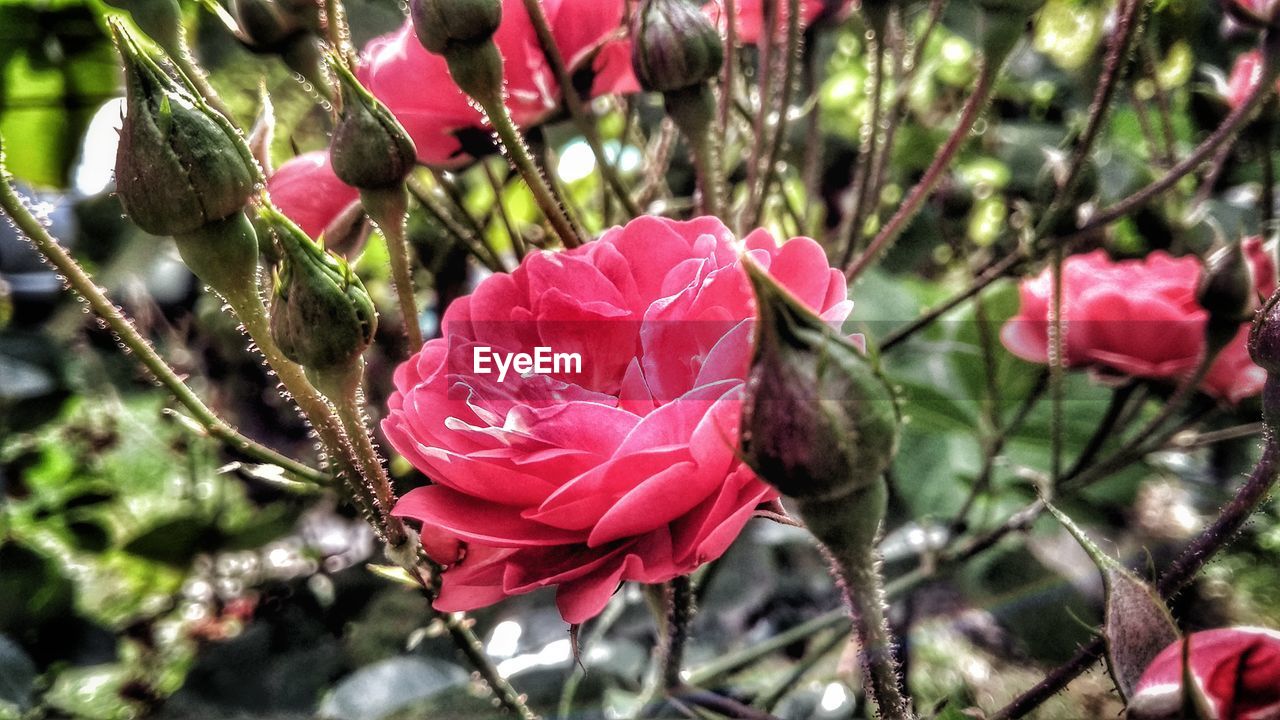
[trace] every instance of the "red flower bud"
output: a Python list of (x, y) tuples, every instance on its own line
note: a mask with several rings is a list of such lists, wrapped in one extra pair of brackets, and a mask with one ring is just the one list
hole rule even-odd
[[(1238, 627), (1199, 632), (1169, 646), (1157, 656), (1142, 675), (1129, 706), (1129, 717), (1135, 720), (1171, 720), (1182, 717), (1188, 699), (1210, 711), (1216, 720), (1274, 720), (1280, 717), (1280, 632), (1260, 628)], [(1184, 688), (1184, 672), (1195, 684), (1194, 688)]]

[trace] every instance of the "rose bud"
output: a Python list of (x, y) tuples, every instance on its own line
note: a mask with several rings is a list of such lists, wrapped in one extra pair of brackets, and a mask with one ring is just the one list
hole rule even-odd
[[(1280, 632), (1263, 628), (1236, 627), (1194, 633), (1164, 649), (1151, 663), (1140, 678), (1129, 704), (1128, 717), (1134, 720), (1171, 720), (1202, 715), (1220, 720), (1274, 720), (1280, 717)], [(1187, 715), (1189, 707), (1195, 714)]]
[(743, 402), (742, 443), (744, 461), (765, 481), (796, 500), (813, 534), (835, 549), (870, 548), (882, 520), (887, 490), (883, 477), (898, 447), (899, 411), (891, 389), (859, 348), (822, 320), (752, 262), (744, 262), (754, 290), (759, 313), (755, 347)]
[(410, 7), (410, 17), (419, 41), (426, 50), (444, 57), (455, 84), (469, 96), (476, 99), (485, 107), (504, 102), (503, 91), (504, 76), (503, 57), (494, 41), (494, 36), (502, 19), (502, 0), (412, 0)]
[(166, 74), (120, 25), (111, 24), (125, 65), (127, 104), (118, 147), (115, 170), (117, 192), (126, 213), (141, 229), (156, 235), (178, 235), (221, 220), (241, 211), (253, 190), (256, 173), (229, 124)]
[(632, 33), (632, 65), (641, 86), (649, 91), (666, 93), (703, 84), (719, 75), (724, 59), (723, 41), (711, 20), (694, 5), (684, 0), (647, 0), (633, 16)]
[(416, 164), (416, 147), (402, 126), (383, 104), (369, 93), (340, 61), (334, 61), (330, 63), (339, 80), (343, 102), (341, 116), (332, 136), (330, 158), (333, 170), (344, 183), (363, 190), (379, 190), (401, 186)]
[(286, 356), (310, 371), (326, 371), (357, 366), (359, 357), (372, 342), (377, 323), (376, 310), (363, 284), (344, 259), (326, 251), (279, 211), (269, 208), (262, 211), (262, 220), (276, 234), (283, 256), (276, 278), (270, 321), (272, 336)]
[(446, 56), (454, 46), (481, 44), (491, 39), (496, 32), (502, 20), (502, 0), (412, 0), (410, 4), (410, 14), (419, 42), (430, 52)]

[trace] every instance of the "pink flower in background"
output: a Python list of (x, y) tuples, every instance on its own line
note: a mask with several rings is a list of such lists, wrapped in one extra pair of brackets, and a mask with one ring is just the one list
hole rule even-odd
[[(419, 43), (409, 20), (399, 30), (372, 40), (363, 51), (357, 75), (362, 84), (389, 107), (414, 140), (422, 163), (439, 166), (459, 166), (471, 159), (458, 135), (473, 132), (476, 139), (489, 136), (481, 114), (452, 80), (444, 59), (425, 50)], [(635, 90), (623, 36), (624, 0), (543, 0), (543, 5), (562, 56), (573, 72), (589, 67), (594, 74), (592, 95)], [(503, 0), (503, 20), (494, 38), (503, 57), (509, 108), (516, 123), (523, 128), (534, 126), (557, 112), (561, 104), (559, 88), (541, 48), (522, 0)]]
[(340, 181), (330, 165), (328, 150), (304, 153), (282, 164), (268, 179), (268, 190), (274, 204), (312, 238), (317, 238), (325, 231), (360, 199), (358, 190)]
[(1232, 68), (1224, 93), (1224, 97), (1228, 105), (1233, 109), (1243, 104), (1260, 81), (1262, 73), (1262, 57), (1259, 51), (1254, 50), (1240, 55), (1236, 60)]
[[(1103, 250), (1068, 258), (1064, 264), (1063, 297), (1066, 366), (1102, 368), (1115, 373), (1151, 379), (1175, 379), (1193, 371), (1205, 347), (1204, 329), (1209, 315), (1195, 300), (1203, 264), (1195, 257), (1175, 258), (1158, 250), (1142, 260), (1111, 261)], [(1021, 309), (1003, 328), (1000, 337), (1010, 352), (1030, 362), (1047, 363), (1049, 354), (1049, 312), (1052, 301), (1052, 275), (1048, 268), (1037, 277), (1021, 283)], [(1252, 363), (1246, 348), (1248, 325), (1243, 323), (1239, 333), (1218, 355), (1200, 389), (1232, 403), (1259, 393), (1265, 379), (1264, 371)], [(1249, 238), (1244, 245), (1260, 295), (1270, 295), (1276, 285), (1275, 269), (1258, 238)]]
[[(747, 251), (795, 294), (830, 321), (842, 322), (851, 309), (842, 273), (830, 268), (820, 245), (803, 237), (778, 245), (768, 233), (756, 231), (740, 247), (721, 222), (709, 217), (684, 223), (644, 216), (574, 251), (531, 253), (513, 274), (489, 276), (470, 296), (453, 303), (444, 317), (444, 334), (399, 368), (383, 428), (392, 446), (436, 483), (407, 493), (394, 513), (420, 522), (436, 560), (448, 566), (437, 608), (447, 611), (471, 609), (542, 587), (558, 586), (557, 603), (566, 621), (579, 624), (600, 612), (622, 580), (656, 583), (687, 573), (724, 553), (759, 504), (777, 496), (737, 459), (740, 397), (750, 358), (753, 297), (738, 252)], [(581, 371), (514, 372), (501, 382), (490, 362), (483, 373), (476, 354), (535, 352), (537, 347), (581, 355)]]
[(1130, 716), (1136, 720), (1158, 720), (1181, 717), (1184, 669), (1184, 643), (1189, 643), (1186, 668), (1218, 720), (1275, 720), (1280, 717), (1280, 632), (1261, 628), (1239, 627), (1197, 632), (1163, 650), (1153, 661), (1140, 678), (1130, 702)]

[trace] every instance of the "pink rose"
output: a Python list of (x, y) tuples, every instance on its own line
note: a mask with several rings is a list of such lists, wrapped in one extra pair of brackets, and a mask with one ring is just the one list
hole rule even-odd
[[(735, 4), (737, 37), (741, 44), (750, 45), (758, 43), (764, 35), (764, 15), (763, 0), (737, 0)], [(830, 0), (802, 0), (801, 11), (802, 26), (807, 27), (823, 13)], [(724, 10), (725, 0), (711, 0), (704, 5), (704, 11), (723, 29), (726, 25), (726, 14)], [(778, 2), (779, 28), (785, 28), (789, 5), (786, 0)], [(847, 1), (841, 5), (850, 5)]]
[[(382, 426), (392, 446), (436, 483), (405, 494), (394, 514), (421, 522), (438, 561), (448, 566), (436, 607), (446, 611), (471, 609), (545, 586), (557, 586), (559, 611), (569, 623), (580, 623), (599, 613), (622, 580), (659, 583), (687, 573), (724, 553), (759, 504), (777, 496), (737, 459), (740, 397), (750, 358), (753, 297), (738, 253), (746, 251), (801, 299), (834, 323), (844, 320), (851, 308), (842, 273), (830, 268), (819, 244), (803, 237), (778, 245), (766, 231), (754, 231), (740, 246), (719, 220), (704, 217), (686, 223), (644, 216), (578, 249), (530, 254), (513, 274), (489, 276), (472, 295), (456, 301), (444, 315), (444, 338), (432, 341), (397, 370), (389, 415)], [(497, 377), (494, 366), (476, 361), (477, 353), (534, 353), (537, 347), (581, 355), (581, 366)], [(465, 553), (439, 553), (450, 538), (465, 544)]]
[[(1196, 301), (1196, 291), (1203, 267), (1195, 257), (1176, 258), (1158, 250), (1142, 260), (1111, 261), (1103, 250), (1067, 258), (1063, 270), (1063, 308), (1066, 366), (1102, 368), (1115, 373), (1151, 379), (1177, 379), (1193, 371), (1205, 349), (1204, 329), (1209, 315)], [(1020, 286), (1021, 304), (1020, 312), (1003, 327), (1000, 338), (1011, 353), (1031, 362), (1048, 363), (1049, 312), (1052, 300), (1052, 270), (1046, 269), (1038, 277), (1024, 281)], [(1238, 335), (1219, 353), (1200, 389), (1233, 403), (1261, 392), (1266, 373), (1252, 363), (1246, 348), (1248, 325), (1243, 323)], [(1243, 242), (1259, 293), (1269, 296), (1276, 286), (1275, 270), (1259, 239), (1253, 237)]]
[[(372, 40), (363, 51), (357, 76), (361, 83), (389, 107), (414, 140), (422, 163), (438, 166), (458, 166), (468, 162), (472, 147), (462, 140), (490, 142), (483, 116), (452, 80), (444, 59), (422, 48), (408, 20), (399, 30)], [(625, 0), (543, 0), (542, 4), (562, 56), (573, 72), (589, 67), (594, 73), (592, 95), (631, 91), (635, 87), (625, 46), (619, 54)], [(516, 123), (523, 128), (534, 126), (557, 112), (561, 103), (558, 86), (538, 41), (522, 0), (503, 0), (503, 20), (494, 38), (503, 57), (509, 108)]]
[(329, 154), (326, 150), (304, 153), (282, 164), (268, 179), (268, 190), (274, 204), (312, 238), (317, 238), (326, 231), (360, 200), (358, 190), (340, 181), (330, 165)]
[(1181, 717), (1184, 669), (1184, 643), (1190, 643), (1186, 667), (1218, 720), (1277, 720), (1280, 716), (1280, 632), (1259, 628), (1240, 627), (1197, 632), (1169, 646), (1157, 656), (1143, 674), (1130, 701), (1129, 716), (1138, 720), (1158, 720)]

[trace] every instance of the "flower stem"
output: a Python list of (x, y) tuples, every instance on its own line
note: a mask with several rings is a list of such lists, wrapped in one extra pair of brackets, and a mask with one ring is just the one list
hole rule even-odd
[(473, 97), (482, 107), (506, 151), (507, 157), (515, 168), (520, 172), (544, 215), (564, 245), (570, 248), (581, 246), (582, 240), (569, 219), (563, 206), (532, 157), (498, 89), (493, 92), (479, 93)]
[[(452, 613), (433, 610), (434, 615), (444, 626), (457, 648), (464, 654), (471, 665), (494, 693), (499, 703), (521, 720), (539, 720), (538, 715), (530, 709), (524, 696), (516, 691), (512, 685), (502, 676), (486, 653), (481, 642), (473, 630), (474, 621), (463, 613)], [(440, 568), (427, 560), (415, 570), (415, 577), (429, 601), (434, 604), (439, 592), (438, 583)]]
[(828, 549), (841, 578), (842, 589), (850, 610), (859, 647), (859, 656), (863, 667), (865, 688), (868, 696), (876, 705), (876, 716), (882, 720), (910, 720), (915, 717), (903, 690), (893, 649), (893, 642), (885, 614), (885, 591), (874, 547), (868, 546), (860, 551), (842, 552)]
[[(1248, 479), (1211, 525), (1189, 544), (1161, 576), (1157, 586), (1161, 596), (1168, 599), (1178, 594), (1220, 550), (1231, 541), (1270, 493), (1280, 473), (1280, 444), (1272, 430), (1265, 432), (1264, 453)], [(990, 716), (990, 720), (1012, 720), (1025, 717), (1097, 662), (1106, 648), (1105, 638), (1100, 633), (1092, 642), (1085, 646), (1071, 659), (1051, 672), (1039, 683)]]
[(368, 520), (382, 535), (386, 531), (376, 514), (372, 499), (365, 489), (361, 465), (334, 409), (307, 378), (302, 367), (287, 358), (275, 342), (270, 330), (268, 313), (255, 283), (253, 287), (227, 293), (224, 298), (286, 391), (313, 427), (322, 445), (344, 475), (354, 501)]
[[(801, 0), (787, 0), (787, 20), (785, 53), (782, 64), (781, 79), (781, 90), (779, 94), (777, 120), (769, 130), (762, 157), (758, 158), (760, 182), (750, 186), (746, 218), (743, 229), (750, 229), (759, 224), (763, 211), (764, 202), (776, 177), (776, 169), (778, 158), (785, 143), (791, 103), (795, 88), (803, 38), (801, 30)], [(713, 135), (711, 142), (717, 141)]]
[(361, 191), (362, 203), (373, 221), (380, 227), (386, 240), (393, 282), (397, 296), (405, 333), (408, 341), (410, 354), (416, 352), (424, 344), (415, 297), (410, 250), (405, 234), (405, 216), (409, 194), (405, 185), (401, 185), (387, 190)]
[(1057, 242), (1069, 242), (1089, 234), (1133, 212), (1175, 186), (1182, 177), (1193, 171), (1209, 158), (1223, 144), (1234, 140), (1238, 133), (1249, 121), (1259, 107), (1273, 95), (1275, 79), (1280, 73), (1280, 47), (1272, 49), (1271, 45), (1280, 45), (1280, 38), (1268, 38), (1268, 51), (1264, 53), (1264, 61), (1262, 75), (1246, 100), (1232, 111), (1218, 128), (1196, 147), (1189, 155), (1172, 167), (1160, 178), (1122, 200), (1096, 214), (1074, 232), (1057, 239)]
[(207, 433), (244, 457), (280, 467), (298, 480), (318, 484), (328, 484), (331, 479), (328, 475), (285, 456), (242, 435), (219, 417), (193, 392), (141, 334), (130, 320), (106, 295), (75, 260), (57, 242), (31, 213), (14, 189), (0, 150), (0, 206), (51, 265), (65, 278), (68, 286), (85, 300), (96, 315), (103, 320), (153, 377), (177, 399)]
[(633, 218), (642, 214), (642, 210), (635, 202), (626, 186), (622, 181), (613, 162), (607, 156), (595, 124), (573, 84), (572, 78), (556, 43), (549, 23), (540, 0), (524, 0), (524, 5), (531, 20), (542, 50), (555, 76), (567, 108), (597, 160), (597, 166), (606, 183), (622, 204), (629, 216)]
[(359, 357), (354, 365), (341, 367), (326, 371), (308, 370), (307, 375), (317, 389), (326, 396), (336, 411), (337, 416), (347, 437), (367, 488), (372, 493), (371, 504), (378, 514), (379, 526), (387, 543), (394, 548), (402, 547), (409, 538), (401, 519), (390, 515), (397, 499), (389, 477), (377, 449), (371, 439), (361, 399), (361, 386), (364, 374), (364, 361)]
[(867, 249), (846, 268), (846, 276), (851, 283), (872, 265), (906, 228), (931, 193), (958, 152), (968, 139), (971, 129), (986, 106), (1002, 63), (993, 58), (987, 58), (981, 68), (973, 91), (963, 108), (957, 125), (944, 143), (918, 183), (914, 186), (901, 206), (871, 242)]
[(674, 577), (667, 590), (667, 620), (663, 651), (662, 680), (665, 688), (671, 690), (680, 686), (682, 682), (681, 671), (685, 648), (689, 633), (689, 626), (695, 611), (692, 583), (689, 575)]
[(724, 219), (725, 204), (722, 165), (719, 155), (720, 145), (715, 136), (716, 131), (714, 98), (709, 86), (705, 83), (665, 93), (664, 99), (667, 112), (687, 142), (694, 165), (701, 197), (701, 213)]
[(460, 223), (431, 189), (425, 186), (415, 178), (409, 178), (408, 187), (411, 194), (423, 207), (433, 217), (482, 264), (491, 271), (497, 273), (506, 272), (501, 260), (486, 243)]

